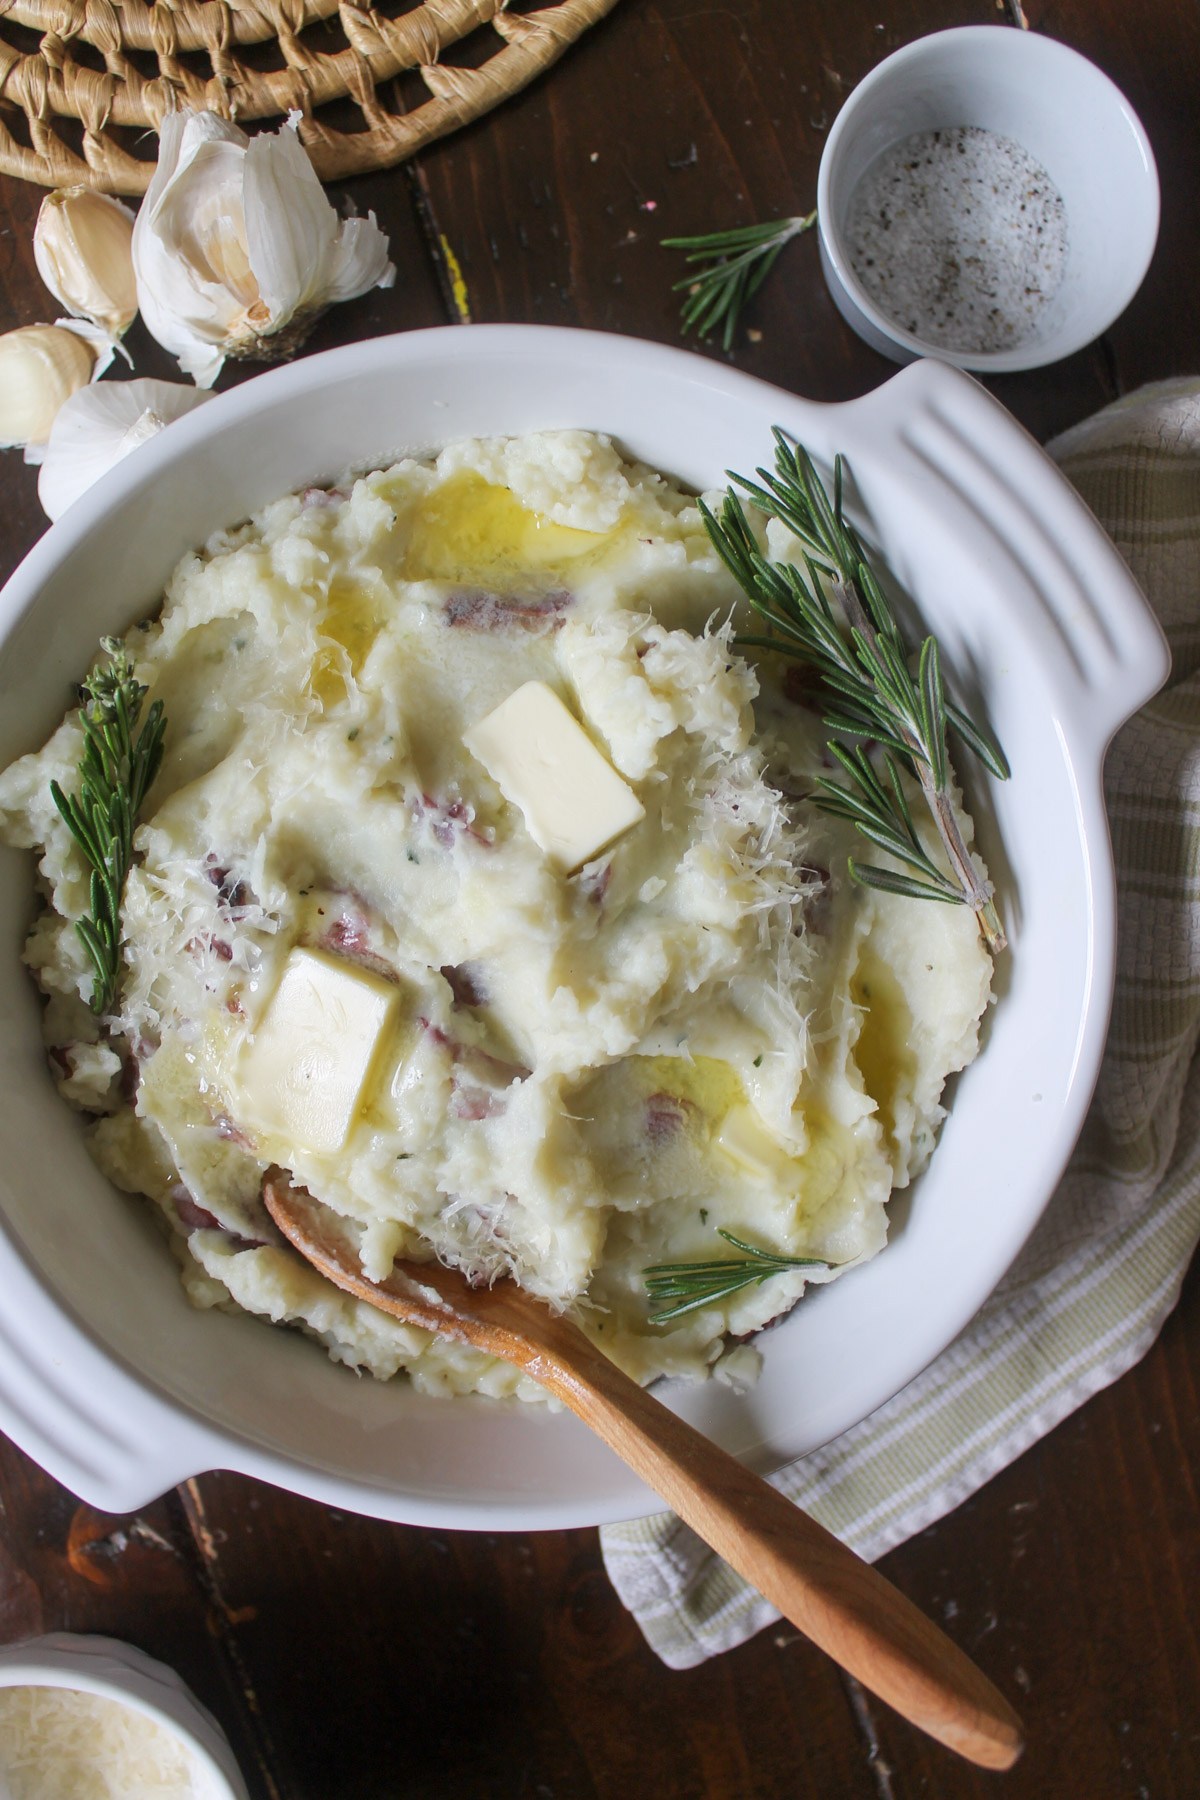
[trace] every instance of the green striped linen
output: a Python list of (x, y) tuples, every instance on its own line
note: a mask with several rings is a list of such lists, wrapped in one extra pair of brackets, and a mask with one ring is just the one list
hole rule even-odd
[[(1109, 753), (1105, 781), (1118, 875), (1118, 963), (1114, 1010), (1098, 1087), (1076, 1153), (1038, 1228), (1001, 1286), (961, 1336), (899, 1395), (853, 1429), (781, 1472), (774, 1484), (872, 1561), (943, 1516), (1144, 1354), (1171, 1310), (1200, 1231), (1200, 1060), (1192, 1064), (1200, 1023), (1200, 377), (1143, 387), (1061, 437), (1048, 447), (1118, 545), (1155, 608), (1171, 643), (1174, 664), (1169, 686), (1120, 732)], [(610, 1579), (658, 1655), (673, 1668), (689, 1667), (740, 1643), (780, 1616), (672, 1514), (604, 1528), (601, 1542)]]

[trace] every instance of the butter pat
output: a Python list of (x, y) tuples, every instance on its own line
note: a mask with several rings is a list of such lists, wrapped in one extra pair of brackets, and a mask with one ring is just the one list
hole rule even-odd
[(343, 1148), (358, 1108), (379, 1042), (393, 1015), (399, 990), (380, 976), (318, 951), (298, 947), (290, 953), (280, 982), (241, 1060), (239, 1110), (250, 1128), (264, 1131), (314, 1154), (330, 1154)]
[(485, 766), (507, 800), (521, 810), (530, 835), (545, 854), (567, 873), (579, 868), (645, 816), (641, 803), (553, 691), (540, 681), (529, 681), (463, 735), (464, 746)]
[(726, 1115), (716, 1135), (716, 1146), (745, 1172), (761, 1180), (778, 1180), (785, 1165), (791, 1160), (784, 1149), (765, 1129), (756, 1110), (750, 1104), (741, 1104), (732, 1108)]

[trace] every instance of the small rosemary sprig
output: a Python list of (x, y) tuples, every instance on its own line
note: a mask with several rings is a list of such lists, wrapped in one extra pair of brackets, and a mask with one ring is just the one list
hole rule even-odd
[(784, 246), (794, 237), (810, 229), (818, 218), (815, 210), (808, 215), (727, 230), (711, 234), (662, 240), (663, 247), (688, 250), (687, 263), (697, 265), (696, 270), (674, 285), (674, 290), (688, 292), (681, 311), (683, 333), (696, 329), (701, 338), (709, 338), (720, 325), (724, 349), (731, 349), (737, 324), (744, 307), (762, 285)]
[(725, 1298), (751, 1285), (760, 1284), (773, 1275), (800, 1268), (830, 1266), (818, 1259), (789, 1257), (763, 1250), (738, 1238), (728, 1231), (720, 1228), (719, 1235), (744, 1254), (740, 1258), (649, 1266), (643, 1273), (647, 1290), (652, 1301), (664, 1303), (649, 1315), (653, 1323), (664, 1323)]
[[(804, 544), (804, 571), (792, 564), (772, 564), (762, 555), (737, 495), (727, 495), (719, 519), (699, 502), (710, 539), (756, 611), (768, 621), (770, 635), (739, 636), (737, 641), (799, 658), (816, 670), (826, 725), (859, 741), (849, 746), (832, 740), (829, 747), (848, 779), (848, 785), (818, 776), (814, 803), (849, 821), (909, 873), (849, 861), (851, 878), (867, 886), (972, 907), (989, 950), (996, 954), (1006, 943), (989, 884), (980, 876), (962, 837), (949, 793), (953, 775), (946, 745), (950, 725), (998, 780), (1010, 773), (1002, 752), (944, 692), (937, 641), (926, 636), (913, 671), (894, 612), (870, 565), (862, 541), (843, 515), (843, 459), (835, 460), (833, 495), (829, 497), (807, 452), (777, 430), (775, 471), (757, 470), (758, 482), (730, 473), (755, 507), (782, 520)], [(949, 874), (927, 851), (917, 831), (905, 791), (903, 771), (917, 779), (948, 858)], [(840, 605), (845, 624), (836, 616), (824, 583)]]
[(67, 797), (55, 780), (50, 783), (52, 798), (91, 868), (91, 915), (76, 921), (76, 930), (91, 959), (93, 974), (91, 1007), (98, 1015), (109, 1011), (114, 1003), (120, 966), (122, 894), (132, 858), (133, 824), (162, 762), (165, 724), (162, 701), (154, 701), (135, 743), (133, 735), (147, 690), (136, 680), (130, 660), (119, 641), (108, 637), (101, 641), (109, 663), (97, 662), (81, 689), (84, 748), (79, 767), (80, 794)]

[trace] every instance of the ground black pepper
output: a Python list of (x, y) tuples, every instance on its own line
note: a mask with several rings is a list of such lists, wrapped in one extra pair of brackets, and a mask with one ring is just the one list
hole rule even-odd
[(872, 300), (891, 320), (933, 345), (959, 351), (987, 352), (1012, 349), (1039, 336), (1068, 261), (1067, 221), (1063, 200), (1044, 169), (1017, 143), (978, 126), (953, 126), (917, 134), (890, 147), (867, 169), (852, 197), (845, 233), (854, 272)]

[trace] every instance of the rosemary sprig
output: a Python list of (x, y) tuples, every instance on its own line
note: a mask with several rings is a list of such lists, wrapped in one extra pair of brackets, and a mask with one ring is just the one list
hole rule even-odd
[[(937, 641), (927, 635), (913, 669), (892, 607), (869, 564), (861, 539), (843, 515), (843, 459), (836, 458), (831, 499), (806, 451), (777, 430), (775, 471), (757, 470), (758, 482), (729, 473), (756, 508), (784, 522), (804, 544), (804, 566), (771, 563), (761, 554), (738, 496), (727, 495), (719, 519), (699, 502), (711, 541), (757, 612), (769, 623), (769, 635), (739, 637), (738, 641), (797, 657), (817, 671), (826, 725), (859, 741), (851, 747), (832, 740), (829, 747), (848, 780), (844, 783), (818, 776), (814, 801), (826, 811), (849, 821), (911, 873), (849, 861), (851, 877), (865, 886), (972, 907), (989, 950), (996, 954), (1006, 943), (989, 884), (979, 874), (962, 837), (950, 796), (952, 777), (946, 734), (951, 725), (993, 776), (1004, 780), (1010, 772), (1002, 752), (944, 692)], [(928, 854), (914, 823), (904, 785), (905, 772), (917, 780), (949, 861), (949, 873)], [(844, 624), (834, 611), (826, 585), (840, 606)]]
[(751, 1285), (759, 1285), (773, 1275), (799, 1268), (830, 1266), (818, 1259), (789, 1257), (763, 1250), (738, 1238), (728, 1231), (720, 1228), (719, 1235), (744, 1254), (740, 1257), (711, 1261), (654, 1265), (644, 1270), (644, 1279), (651, 1301), (665, 1303), (649, 1315), (653, 1323), (664, 1323), (725, 1298)]
[(737, 324), (744, 307), (762, 285), (786, 243), (812, 227), (818, 216), (815, 210), (806, 216), (767, 222), (710, 234), (661, 240), (663, 247), (688, 250), (687, 263), (697, 265), (696, 270), (674, 285), (674, 291), (688, 291), (681, 311), (683, 333), (696, 329), (701, 338), (709, 338), (720, 325), (724, 349), (731, 349)]
[(51, 782), (51, 796), (91, 869), (90, 916), (76, 921), (76, 930), (91, 960), (93, 975), (91, 1007), (99, 1015), (110, 1010), (115, 999), (121, 948), (120, 914), (122, 893), (133, 856), (133, 824), (162, 762), (165, 724), (162, 701), (154, 701), (135, 743), (133, 735), (148, 688), (136, 682), (131, 661), (119, 641), (108, 637), (101, 641), (109, 663), (97, 662), (81, 689), (84, 748), (79, 767), (80, 795), (67, 797), (55, 780)]

